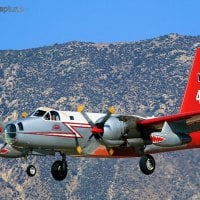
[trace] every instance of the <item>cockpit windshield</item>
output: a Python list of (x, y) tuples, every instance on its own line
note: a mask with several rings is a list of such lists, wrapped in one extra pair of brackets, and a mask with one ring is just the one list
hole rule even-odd
[(32, 116), (39, 117), (43, 117), (45, 115), (46, 111), (38, 109), (38, 110), (35, 111)]
[(46, 107), (41, 107), (37, 109), (31, 116), (38, 117), (42, 117), (50, 110), (52, 110), (50, 108)]
[(58, 112), (49, 108), (45, 107), (40, 107), (42, 108), (38, 108), (31, 116), (36, 117), (42, 117), (46, 120), (56, 121), (60, 121), (60, 116)]

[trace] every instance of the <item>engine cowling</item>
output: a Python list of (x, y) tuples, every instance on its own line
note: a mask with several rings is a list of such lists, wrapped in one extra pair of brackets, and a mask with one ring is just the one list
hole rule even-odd
[(106, 122), (104, 126), (104, 130), (103, 137), (104, 139), (113, 140), (117, 140), (121, 139), (122, 135), (124, 134), (125, 128), (124, 122), (119, 120), (118, 118), (114, 117), (110, 117)]

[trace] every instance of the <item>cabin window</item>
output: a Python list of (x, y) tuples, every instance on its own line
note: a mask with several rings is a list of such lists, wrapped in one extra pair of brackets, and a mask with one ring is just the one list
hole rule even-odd
[(70, 116), (70, 120), (74, 120), (74, 116)]

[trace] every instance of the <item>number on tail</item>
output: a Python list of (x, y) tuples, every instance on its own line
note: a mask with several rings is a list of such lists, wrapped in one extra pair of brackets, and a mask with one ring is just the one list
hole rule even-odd
[(196, 98), (196, 102), (197, 100), (200, 104), (200, 90), (198, 90), (197, 93)]

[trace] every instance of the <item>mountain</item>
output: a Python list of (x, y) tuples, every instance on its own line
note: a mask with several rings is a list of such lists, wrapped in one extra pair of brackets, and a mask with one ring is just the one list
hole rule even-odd
[[(126, 43), (89, 43), (77, 41), (31, 49), (21, 50), (0, 50), (0, 110), (2, 110), (5, 118), (24, 111), (31, 112), (41, 106), (46, 106), (64, 110), (76, 110), (77, 105), (84, 104), (89, 112), (105, 112), (108, 107), (113, 105), (119, 113), (130, 114), (154, 115), (159, 116), (178, 112), (195, 51), (200, 44), (200, 37), (186, 36), (175, 34), (171, 34), (143, 41)], [(138, 166), (139, 158), (127, 159), (108, 159), (68, 158), (69, 172), (67, 179), (62, 182), (57, 182), (51, 177), (50, 168), (55, 159), (53, 156), (37, 158), (31, 156), (28, 161), (24, 159), (0, 159), (0, 199), (103, 199), (185, 199), (200, 199), (199, 184), (200, 173), (199, 169), (200, 155), (198, 150), (182, 151), (154, 155), (157, 164), (155, 172), (150, 176), (146, 176), (141, 173)], [(38, 170), (36, 177), (32, 178), (27, 177), (25, 170), (29, 162), (35, 164)]]

